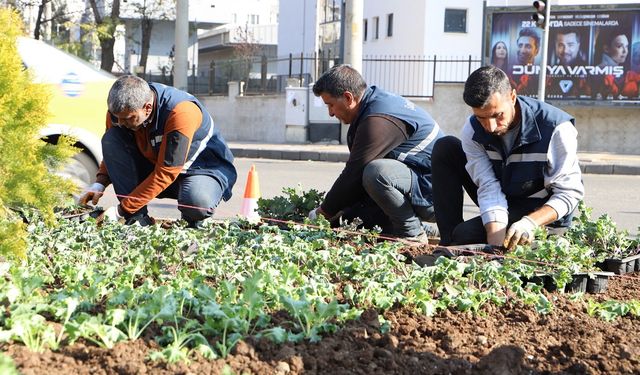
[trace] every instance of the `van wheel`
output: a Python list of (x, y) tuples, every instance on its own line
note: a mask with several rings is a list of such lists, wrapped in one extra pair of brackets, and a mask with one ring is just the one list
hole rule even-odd
[(82, 191), (90, 187), (90, 185), (94, 182), (98, 168), (98, 166), (92, 157), (87, 152), (83, 151), (73, 156), (70, 160), (58, 173), (61, 176), (69, 179)]

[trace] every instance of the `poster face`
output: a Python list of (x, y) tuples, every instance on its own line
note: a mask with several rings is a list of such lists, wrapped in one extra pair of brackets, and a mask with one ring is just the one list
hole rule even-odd
[[(550, 28), (547, 59), (546, 98), (556, 100), (586, 100), (627, 102), (631, 103), (640, 101), (640, 10), (617, 10), (557, 11), (552, 10), (549, 24)], [(493, 13), (492, 19), (488, 62), (501, 68), (507, 73), (519, 94), (537, 98), (540, 67), (542, 57), (541, 44), (543, 37), (543, 29), (537, 27), (531, 19), (532, 12), (525, 13)]]

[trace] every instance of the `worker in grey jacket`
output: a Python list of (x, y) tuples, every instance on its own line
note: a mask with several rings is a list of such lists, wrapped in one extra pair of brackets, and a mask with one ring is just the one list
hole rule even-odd
[[(463, 98), (473, 112), (464, 125), (460, 140), (451, 136), (440, 139), (434, 147), (432, 158), (434, 204), (442, 245), (456, 245), (476, 243), (500, 244), (512, 250), (518, 244), (529, 243), (533, 238), (533, 231), (540, 226), (562, 229), (570, 225), (574, 210), (584, 194), (577, 154), (577, 133), (572, 116), (561, 110), (538, 100), (517, 95), (505, 73), (497, 67), (487, 66), (477, 70), (470, 75), (465, 84)], [(463, 205), (463, 187), (480, 209), (480, 216), (464, 221), (462, 213)]]

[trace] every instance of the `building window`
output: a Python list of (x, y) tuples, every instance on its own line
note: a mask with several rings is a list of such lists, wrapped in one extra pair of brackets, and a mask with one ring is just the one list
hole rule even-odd
[(369, 20), (365, 19), (363, 21), (363, 40), (366, 41), (367, 41), (368, 33), (368, 21)]
[(466, 33), (466, 22), (467, 10), (463, 9), (445, 9), (445, 21), (444, 32), (453, 32)]
[(250, 24), (259, 24), (259, 15), (255, 14), (251, 14), (247, 16), (247, 22)]
[(373, 39), (377, 40), (378, 38), (379, 40), (379, 17), (374, 17), (373, 20), (374, 33), (373, 34)]
[(387, 37), (392, 37), (393, 35), (393, 13), (389, 14), (387, 14)]

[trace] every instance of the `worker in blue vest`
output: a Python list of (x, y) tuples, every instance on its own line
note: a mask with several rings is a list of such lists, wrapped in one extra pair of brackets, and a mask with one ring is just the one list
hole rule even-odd
[[(495, 66), (486, 66), (474, 71), (465, 82), (463, 98), (473, 113), (464, 124), (460, 139), (445, 136), (436, 143), (432, 156), (434, 204), (442, 245), (456, 245), (482, 243), (514, 249), (516, 245), (531, 243), (536, 227), (545, 226), (553, 231), (561, 231), (570, 225), (574, 210), (584, 194), (577, 154), (577, 132), (574, 118), (566, 112), (538, 100), (517, 95), (505, 73)], [(463, 221), (463, 188), (480, 208), (480, 216)]]
[(106, 117), (106, 132), (102, 139), (104, 159), (99, 168), (95, 183), (79, 199), (80, 204), (97, 204), (107, 186), (112, 183), (120, 204), (106, 209), (102, 219), (121, 220), (127, 224), (151, 225), (155, 222), (148, 214), (147, 204), (155, 198), (168, 198), (177, 199), (181, 215), (189, 227), (198, 228), (206, 218), (211, 217), (220, 201), (230, 199), (237, 174), (233, 162), (233, 156), (211, 116), (200, 102), (189, 93), (158, 83), (149, 83), (138, 77), (126, 75), (115, 81), (108, 95), (108, 111)]
[[(311, 219), (321, 214), (334, 223), (340, 219), (350, 221), (357, 217), (363, 221), (362, 225), (367, 228), (380, 227), (385, 234), (420, 242), (427, 242), (429, 234), (437, 236), (436, 227), (421, 222), (435, 222), (431, 184), (431, 152), (436, 140), (443, 136), (438, 125), (429, 114), (405, 98), (385, 91), (375, 86), (368, 87), (363, 77), (350, 65), (336, 65), (322, 75), (313, 86), (313, 93), (322, 99), (328, 108), (329, 114), (350, 125), (347, 135), (347, 143), (350, 153), (346, 166), (325, 197), (321, 205), (310, 213)], [(425, 228), (433, 229), (430, 234), (426, 233)]]

